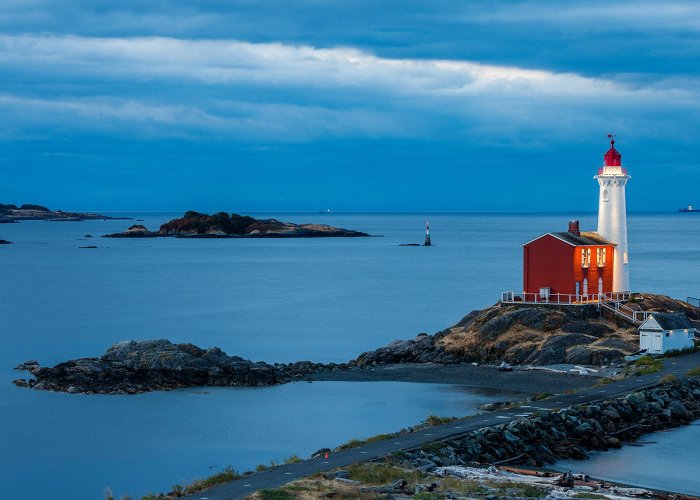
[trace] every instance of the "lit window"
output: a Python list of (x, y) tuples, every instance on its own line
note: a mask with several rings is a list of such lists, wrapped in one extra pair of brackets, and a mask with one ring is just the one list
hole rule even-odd
[(591, 249), (587, 248), (582, 248), (581, 251), (581, 264), (583, 268), (590, 268)]
[(604, 267), (606, 263), (606, 248), (598, 248), (597, 251), (597, 266), (600, 267)]

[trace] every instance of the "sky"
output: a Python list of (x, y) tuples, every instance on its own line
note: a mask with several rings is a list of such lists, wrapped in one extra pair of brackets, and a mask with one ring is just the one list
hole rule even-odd
[(612, 133), (632, 178), (627, 189), (629, 211), (673, 211), (690, 203), (700, 204), (700, 112), (700, 2), (521, 1), (389, 0), (296, 0), (184, 1), (4, 0), (0, 4), (0, 203), (38, 203), (67, 210), (317, 211), (596, 211), (598, 186), (593, 179)]

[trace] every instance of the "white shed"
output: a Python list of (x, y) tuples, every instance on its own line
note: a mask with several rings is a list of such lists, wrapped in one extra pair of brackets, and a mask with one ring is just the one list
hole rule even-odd
[(683, 313), (657, 313), (655, 312), (650, 314), (644, 322), (639, 326), (640, 336), (640, 349), (646, 349), (648, 354), (659, 354), (674, 350), (680, 350), (693, 347), (696, 328)]

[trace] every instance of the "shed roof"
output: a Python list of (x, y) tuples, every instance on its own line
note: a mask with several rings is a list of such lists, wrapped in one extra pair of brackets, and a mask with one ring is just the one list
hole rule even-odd
[[(690, 321), (684, 313), (672, 313), (652, 312), (648, 317), (653, 317), (662, 329), (665, 330), (694, 329), (695, 327)], [(645, 321), (640, 327), (640, 330), (644, 325)]]
[(582, 232), (578, 235), (570, 232), (556, 232), (552, 233), (547, 233), (536, 238), (524, 244), (523, 247), (547, 235), (550, 235), (564, 242), (573, 246), (605, 245), (615, 245), (615, 244), (607, 240), (596, 232)]

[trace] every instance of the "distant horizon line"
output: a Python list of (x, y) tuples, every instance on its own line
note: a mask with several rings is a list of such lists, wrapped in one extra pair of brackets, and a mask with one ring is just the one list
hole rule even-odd
[[(330, 212), (313, 210), (240, 210), (236, 211), (216, 210), (195, 210), (191, 209), (183, 210), (172, 209), (168, 210), (115, 210), (90, 209), (85, 211), (69, 210), (84, 213), (116, 213), (123, 214), (134, 213), (149, 214), (161, 214), (184, 213), (188, 211), (196, 211), (201, 213), (212, 214), (221, 212), (247, 214), (245, 213), (268, 214), (282, 213), (287, 214), (311, 214), (322, 215), (345, 214), (435, 214), (500, 214), (569, 215), (573, 212), (560, 210), (554, 211), (500, 210), (443, 210), (431, 211), (409, 210), (339, 210)], [(627, 214), (658, 214), (681, 213), (677, 210), (650, 210), (628, 211)], [(598, 211), (577, 211), (576, 213), (582, 215), (597, 215)]]

